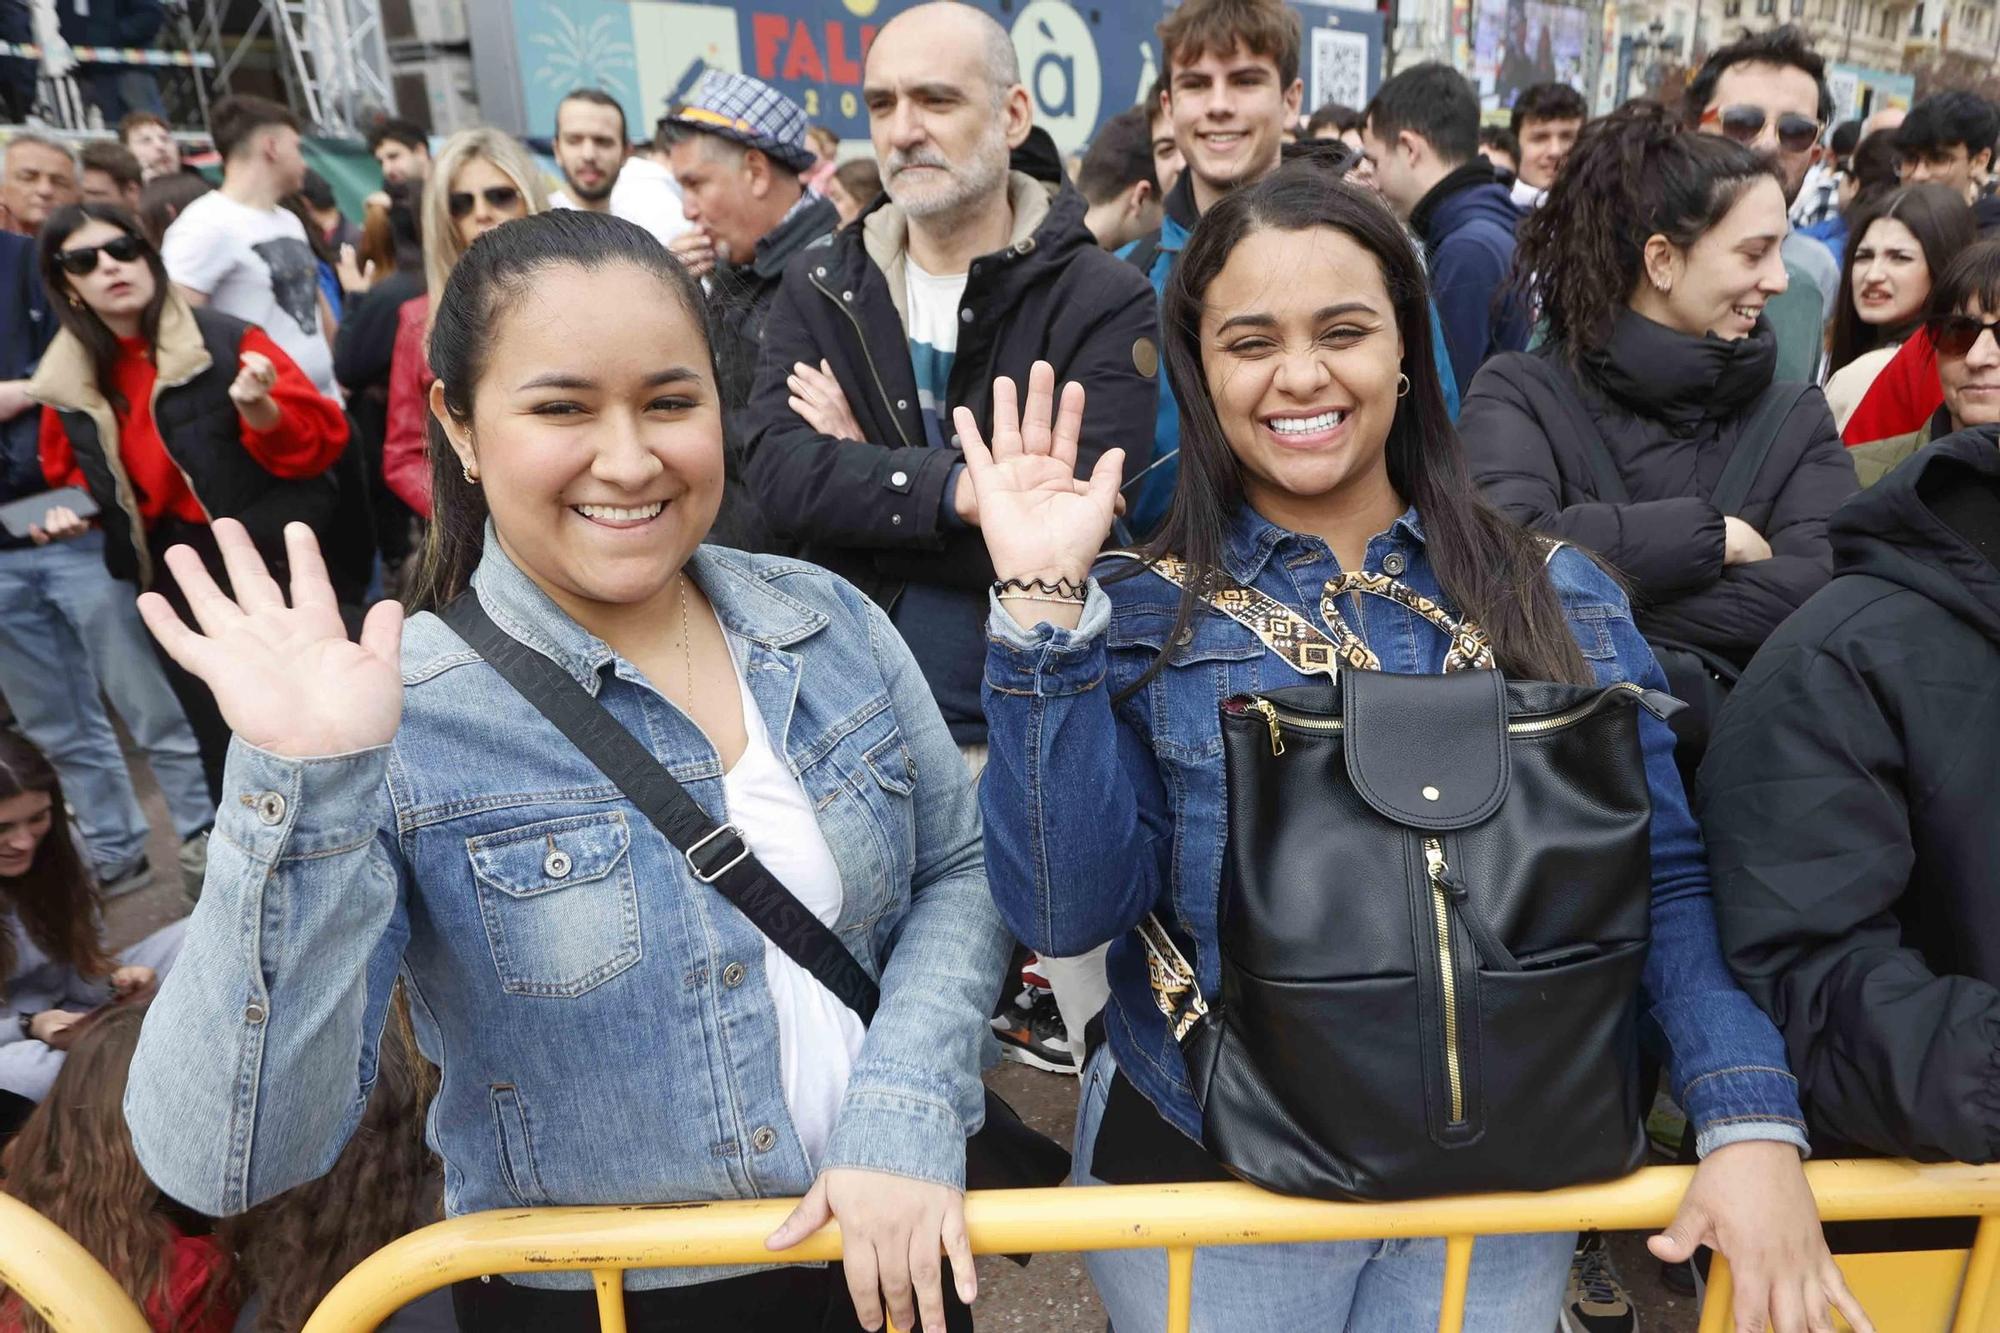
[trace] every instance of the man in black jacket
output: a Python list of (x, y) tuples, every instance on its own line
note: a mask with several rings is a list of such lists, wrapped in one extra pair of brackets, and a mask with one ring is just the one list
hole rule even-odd
[(720, 70), (707, 70), (686, 101), (659, 123), (655, 146), (670, 159), (690, 229), (669, 245), (691, 272), (705, 279), (728, 445), (724, 502), (710, 541), (768, 554), (784, 547), (762, 518), (742, 476), (740, 453), (752, 383), (767, 323), (787, 265), (797, 253), (839, 226), (839, 213), (830, 201), (807, 190), (799, 175), (816, 160), (806, 141), (807, 119), (804, 110), (780, 92), (749, 76)]
[(886, 608), (910, 645), (960, 746), (983, 746), (986, 731), (980, 699), (989, 586), (993, 578), (952, 422), (952, 409), (964, 405), (987, 428), (996, 375), (1024, 384), (1037, 359), (1087, 390), (1080, 475), (1108, 448), (1125, 448), (1128, 474), (1147, 463), (1155, 414), (1157, 353), (1152, 291), (1139, 271), (1099, 249), (1083, 222), (1085, 202), (1070, 186), (1055, 191), (1008, 168), (1009, 152), (1029, 134), (1031, 107), (1006, 30), (971, 5), (935, 2), (903, 12), (883, 27), (868, 52), (863, 89), (886, 195), (857, 222), (803, 250), (790, 265), (768, 320), (749, 412), (748, 480), (772, 528), (801, 543), (806, 557), (849, 577)]
[(1855, 1149), (1927, 1160), (1994, 1161), (2000, 1154), (2000, 851), (2000, 697), (2000, 427), (1981, 427), (1949, 437), (1910, 459), (1837, 512), (1831, 528), (1837, 576), (1772, 636), (1730, 698), (1700, 774), (1701, 804), (1722, 939), (1736, 976), (1784, 1032), (1817, 1155), (1841, 1156)]

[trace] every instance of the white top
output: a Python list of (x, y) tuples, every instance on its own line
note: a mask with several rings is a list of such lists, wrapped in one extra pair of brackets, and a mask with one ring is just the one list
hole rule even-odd
[[(735, 668), (747, 741), (745, 751), (723, 778), (728, 819), (763, 866), (827, 926), (835, 925), (845, 899), (838, 869), (804, 790), (784, 759), (777, 754), (738, 664)], [(833, 1130), (852, 1066), (861, 1049), (865, 1028), (857, 1015), (767, 939), (763, 958), (765, 982), (777, 1016), (782, 1091), (809, 1163), (816, 1172)], [(731, 636), (732, 664), (742, 646)]]
[[(652, 233), (664, 246), (691, 228), (684, 214), (679, 187), (668, 170), (644, 155), (635, 154), (626, 159), (613, 186), (609, 199), (609, 211), (615, 216), (631, 221)], [(577, 206), (565, 191), (558, 190), (550, 195), (551, 206), (559, 208), (573, 208)]]
[(326, 396), (340, 402), (330, 348), (321, 326), (318, 263), (298, 216), (280, 207), (262, 211), (237, 202), (217, 190), (208, 192), (186, 206), (167, 231), (160, 254), (172, 282), (206, 296), (211, 307), (261, 328)]

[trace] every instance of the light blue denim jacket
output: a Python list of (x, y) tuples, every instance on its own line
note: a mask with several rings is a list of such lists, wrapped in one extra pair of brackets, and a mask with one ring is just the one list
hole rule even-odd
[[(1003, 918), (1028, 946), (1055, 956), (1076, 955), (1111, 940), (1106, 1036), (1120, 1068), (1168, 1121), (1199, 1141), (1202, 1123), (1182, 1055), (1151, 996), (1144, 951), (1131, 932), (1148, 912), (1156, 913), (1194, 965), (1204, 995), (1221, 993), (1216, 918), (1227, 829), (1219, 703), (1228, 696), (1301, 683), (1302, 678), (1244, 627), (1214, 611), (1198, 613), (1161, 674), (1123, 703), (1111, 702), (1169, 648), (1180, 591), (1150, 571), (1092, 586), (1077, 630), (1023, 629), (996, 603), (992, 609), (985, 695), (991, 758), (982, 780), (989, 875)], [(1670, 1047), (1671, 1090), (1697, 1129), (1700, 1153), (1743, 1139), (1778, 1139), (1807, 1149), (1795, 1086), (1775, 1027), (1737, 986), (1722, 959), (1710, 896), (1705, 853), (1673, 761), (1673, 737), (1665, 723), (1642, 711), (1641, 738), (1652, 803), (1651, 945), (1643, 976), (1644, 1004)], [(1600, 685), (1626, 680), (1663, 691), (1667, 684), (1615, 583), (1585, 553), (1565, 546), (1548, 563), (1573, 632)], [(1224, 559), (1231, 577), (1264, 591), (1320, 625), (1320, 590), (1341, 572), (1325, 542), (1278, 527), (1244, 506), (1232, 524)], [(1349, 623), (1392, 672), (1437, 672), (1449, 643), (1427, 620), (1386, 599), (1356, 594), (1341, 604)], [(1362, 568), (1394, 577), (1447, 606), (1428, 559), (1421, 523), (1414, 508), (1369, 542)]]
[[(419, 1047), (443, 1072), (427, 1131), (445, 1166), (445, 1210), (797, 1196), (814, 1178), (782, 1097), (777, 1019), (764, 978), (764, 936), (718, 894), (694, 881), (681, 855), (596, 768), (434, 616), (420, 615), (405, 630), (403, 724), (388, 747), (301, 762), (233, 743), (205, 886), (181, 959), (148, 1014), (124, 1106), (142, 1164), (167, 1194), (205, 1213), (234, 1214), (329, 1169), (359, 1120), (374, 1079), (377, 1044), (397, 972), (407, 979)], [(846, 898), (835, 931), (883, 989), (820, 1167), (863, 1167), (962, 1187), (965, 1139), (983, 1120), (980, 1056), (1007, 941), (986, 889), (975, 791), (921, 675), (888, 619), (853, 587), (812, 565), (702, 547), (689, 568), (728, 631), (768, 732), (798, 775), (837, 861)], [(726, 819), (721, 763), (706, 737), (627, 663), (561, 612), (501, 551), (490, 532), (472, 585), (500, 627), (568, 668), (716, 819)], [(632, 1273), (633, 1287), (678, 1285), (744, 1270), (690, 1269)], [(588, 1287), (588, 1274), (557, 1274), (534, 1285)]]

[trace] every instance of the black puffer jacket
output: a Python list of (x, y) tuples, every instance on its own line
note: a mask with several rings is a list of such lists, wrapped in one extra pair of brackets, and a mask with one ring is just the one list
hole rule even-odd
[[(1808, 391), (1788, 415), (1739, 515), (1771, 544), (1773, 559), (1724, 567), (1724, 517), (1709, 501), (1755, 402), (1773, 380), (1776, 340), (1765, 323), (1745, 339), (1693, 338), (1626, 311), (1606, 347), (1586, 353), (1581, 376), (1558, 345), (1492, 358), (1472, 381), (1458, 424), (1474, 475), (1489, 500), (1522, 524), (1562, 537), (1605, 558), (1631, 582), (1639, 626), (1648, 637), (1692, 644), (1741, 664), (1830, 576), (1829, 516), (1858, 486), (1823, 394)], [(1579, 426), (1583, 418), (1593, 423), (1613, 459), (1631, 502), (1617, 505), (1600, 499)]]
[(2000, 740), (2000, 427), (1955, 434), (1914, 456), (1842, 509), (1833, 522), (1836, 577), (1767, 642), (1732, 695), (1701, 771), (1702, 810), (1721, 936), (1737, 978), (1783, 1031), (1817, 1153), (1836, 1156), (1857, 1148), (1927, 1160), (1993, 1161), (2000, 1156)]

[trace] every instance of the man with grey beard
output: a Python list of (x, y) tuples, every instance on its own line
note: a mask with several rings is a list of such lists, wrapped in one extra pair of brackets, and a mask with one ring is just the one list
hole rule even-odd
[(1153, 293), (1138, 271), (1098, 248), (1084, 223), (1085, 201), (1068, 183), (1054, 189), (1009, 169), (1009, 152), (1030, 133), (1032, 108), (1008, 34), (984, 12), (961, 3), (930, 3), (904, 11), (880, 29), (866, 57), (863, 94), (886, 194), (856, 222), (804, 249), (789, 265), (767, 326), (748, 412), (747, 478), (770, 525), (811, 560), (848, 577), (885, 608), (909, 644), (960, 746), (983, 750), (986, 730), (981, 701), (988, 588), (993, 579), (952, 420), (953, 408), (968, 407), (984, 431), (991, 423), (994, 379), (1012, 377), (1025, 399), (1030, 367), (1046, 359), (1060, 381), (1081, 382), (1087, 393), (1078, 472), (1084, 478), (1103, 451), (1123, 447), (1128, 471), (1144, 467), (1150, 454), (1158, 361)]

